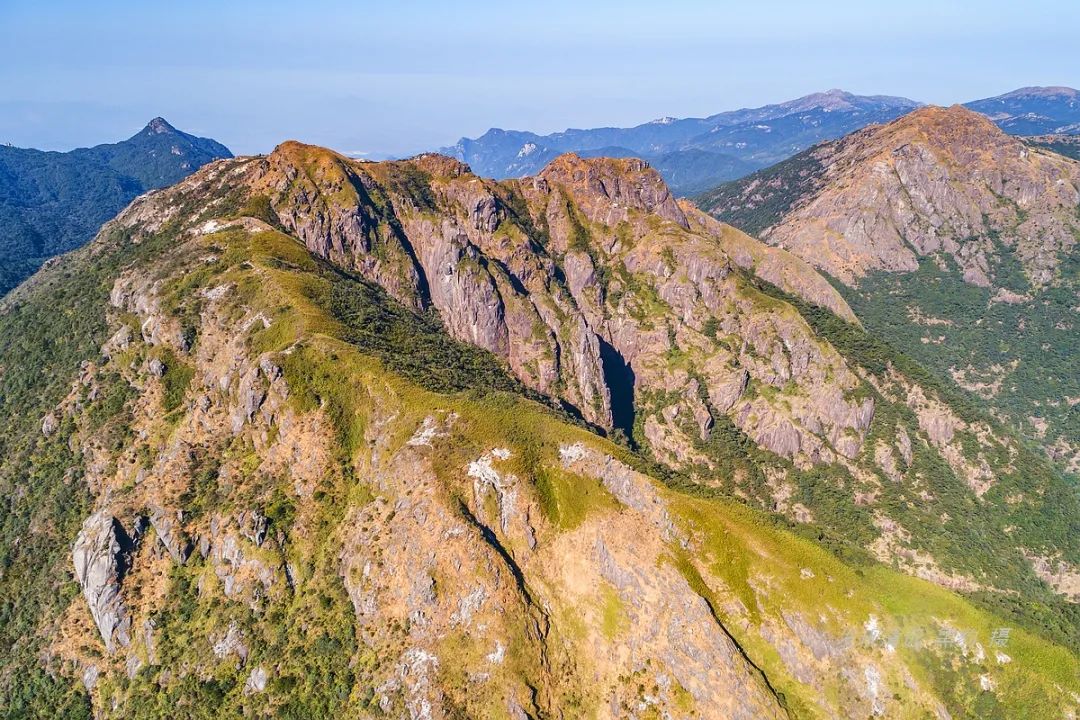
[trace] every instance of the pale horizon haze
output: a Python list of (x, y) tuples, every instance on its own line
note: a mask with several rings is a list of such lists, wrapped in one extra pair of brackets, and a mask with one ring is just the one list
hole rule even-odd
[(179, 129), (221, 141), (238, 154), (265, 152), (289, 137), (359, 155), (403, 155), (447, 145), (496, 127), (547, 133), (572, 127), (631, 126), (662, 116), (691, 117), (777, 102), (836, 87), (860, 94), (897, 95), (935, 104), (951, 104), (999, 94), (1025, 85), (1080, 85), (1080, 58), (1075, 38), (1080, 22), (1080, 3), (1035, 1), (1023, 5), (1003, 2), (811, 3), (656, 2), (436, 3), (256, 2), (163, 4), (104, 1), (96, 3), (0, 1), (0, 142), (56, 151), (128, 138), (155, 116), (162, 116)]

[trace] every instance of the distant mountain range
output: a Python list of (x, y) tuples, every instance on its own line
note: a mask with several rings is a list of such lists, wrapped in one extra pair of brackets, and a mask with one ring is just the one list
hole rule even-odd
[(965, 103), (966, 107), (987, 116), (1006, 132), (1013, 135), (1080, 134), (1080, 91), (1066, 87), (1025, 87), (996, 97)]
[(103, 223), (112, 218), (135, 197), (149, 190), (172, 185), (214, 159), (233, 157), (227, 147), (215, 141), (180, 132), (159, 116), (128, 140), (65, 152), (51, 152), (0, 145), (0, 296), (33, 273), (47, 259), (81, 245), (91, 239)]
[[(469, 164), (476, 173), (500, 179), (534, 174), (559, 154), (572, 151), (584, 156), (641, 157), (649, 161), (662, 175), (676, 194), (693, 194), (784, 160), (819, 142), (835, 139), (871, 124), (889, 122), (924, 104), (902, 97), (856, 95), (840, 90), (832, 90), (777, 104), (720, 113), (704, 118), (663, 118), (630, 128), (571, 129), (543, 136), (529, 132), (492, 129), (477, 139), (463, 138), (454, 146), (439, 150)], [(1080, 96), (1075, 89), (1030, 87), (993, 98), (968, 103), (968, 107), (988, 116), (1007, 132), (1019, 135), (1040, 135), (1052, 133), (1080, 133)]]
[(854, 95), (838, 89), (775, 105), (725, 112), (704, 118), (663, 118), (631, 128), (572, 129), (544, 136), (528, 132), (493, 129), (476, 139), (463, 138), (454, 146), (440, 150), (469, 164), (479, 175), (504, 178), (534, 174), (557, 155), (572, 151), (584, 156), (638, 156), (650, 161), (676, 193), (685, 194), (703, 190), (782, 160), (819, 141), (836, 138), (874, 122), (886, 122), (919, 107), (920, 103), (904, 98)]

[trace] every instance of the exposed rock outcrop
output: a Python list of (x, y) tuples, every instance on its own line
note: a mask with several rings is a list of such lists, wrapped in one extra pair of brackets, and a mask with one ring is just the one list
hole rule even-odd
[[(1052, 281), (1062, 253), (1077, 244), (1075, 232), (1080, 229), (1076, 208), (1080, 202), (1080, 164), (1064, 157), (1032, 149), (998, 129), (990, 120), (961, 106), (922, 108), (884, 126), (873, 126), (813, 150), (814, 163), (822, 169), (800, 192), (789, 210), (761, 234), (769, 243), (788, 250), (849, 285), (874, 270), (909, 272), (917, 269), (920, 257), (942, 253), (952, 258), (967, 282), (985, 287), (995, 282), (989, 259), (1004, 247), (1015, 252), (1033, 285), (1042, 286)], [(784, 189), (747, 186), (741, 202), (751, 206)], [(725, 207), (709, 207), (723, 216)]]
[[(287, 142), (249, 170), (252, 191), (267, 191), (276, 216), (315, 253), (362, 274), (413, 308), (435, 308), (451, 335), (504, 357), (521, 380), (541, 393), (557, 396), (593, 424), (630, 433), (633, 419), (613, 408), (613, 398), (661, 393), (671, 399), (660, 407), (639, 407), (653, 451), (682, 465), (701, 456), (692, 446), (706, 441), (717, 414), (728, 413), (741, 428), (771, 450), (805, 464), (826, 461), (836, 453), (850, 457), (858, 448), (866, 425), (853, 420), (861, 412), (843, 397), (857, 382), (837, 353), (817, 339), (795, 312), (779, 312), (732, 269), (732, 265), (853, 320), (853, 314), (833, 288), (802, 261), (741, 234), (674, 200), (658, 174), (641, 160), (561, 156), (535, 178), (497, 183), (474, 177), (465, 165), (432, 155), (392, 163), (362, 164), (318, 148)], [(760, 395), (735, 409), (751, 378), (787, 394), (794, 387), (802, 398), (793, 414), (788, 405)], [(233, 427), (252, 413), (258, 397), (248, 392)], [(688, 367), (675, 369), (671, 355), (685, 356)], [(683, 427), (683, 418), (692, 418), (697, 430)]]
[(72, 558), (76, 577), (107, 650), (111, 652), (130, 643), (130, 618), (121, 593), (121, 584), (126, 568), (126, 546), (129, 542), (126, 533), (107, 509), (103, 509), (86, 519), (72, 549)]

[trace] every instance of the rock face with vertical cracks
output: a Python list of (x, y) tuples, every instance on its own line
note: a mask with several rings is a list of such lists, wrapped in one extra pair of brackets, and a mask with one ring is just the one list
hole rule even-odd
[(126, 570), (124, 552), (129, 540), (120, 525), (107, 510), (101, 510), (86, 519), (72, 549), (72, 557), (76, 578), (106, 647), (111, 652), (119, 646), (127, 646), (130, 642), (130, 619), (120, 591), (123, 575)]
[[(861, 445), (869, 409), (846, 398), (858, 381), (837, 353), (812, 333), (797, 314), (762, 296), (749, 279), (758, 271), (761, 278), (853, 320), (851, 312), (828, 283), (797, 258), (764, 246), (675, 200), (657, 173), (641, 160), (560, 156), (534, 178), (497, 182), (475, 177), (464, 164), (435, 154), (389, 163), (357, 163), (325, 150), (288, 142), (248, 167), (243, 179), (253, 192), (266, 194), (278, 222), (302, 240), (311, 251), (378, 284), (410, 307), (436, 310), (450, 335), (501, 356), (525, 384), (574, 408), (588, 421), (607, 430), (619, 429), (670, 463), (695, 464), (716, 420), (724, 414), (762, 447), (806, 466), (852, 455)], [(751, 380), (772, 388), (775, 392), (742, 397)]]

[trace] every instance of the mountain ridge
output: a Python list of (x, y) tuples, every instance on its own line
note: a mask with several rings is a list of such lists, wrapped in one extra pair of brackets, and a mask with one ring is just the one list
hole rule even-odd
[[(818, 304), (844, 302), (807, 264), (705, 217), (673, 195), (641, 160), (562, 157), (530, 181), (485, 181), (455, 159), (431, 155), (392, 163), (357, 163), (325, 149), (286, 142), (268, 156), (218, 161), (172, 187), (139, 197), (90, 244), (58, 259), (0, 305), (0, 487), (14, 509), (0, 518), (5, 623), (0, 695), (15, 713), (154, 718), (180, 714), (543, 718), (560, 715), (780, 718), (1055, 715), (1075, 708), (1076, 653), (1047, 639), (1056, 626), (1011, 627), (1010, 590), (1053, 603), (1051, 595), (1002, 572), (1027, 561), (1000, 542), (1005, 530), (1053, 571), (1077, 552), (1055, 536), (1070, 501), (993, 422), (963, 410), (894, 354), (858, 359), (872, 341)], [(603, 339), (632, 369), (637, 413), (662, 431), (636, 436), (670, 457), (666, 466), (523, 396), (514, 381), (540, 386), (561, 357), (574, 371), (543, 386), (553, 395), (597, 396), (619, 384), (605, 373)], [(764, 432), (751, 442), (731, 427), (770, 407), (788, 417), (802, 445), (856, 456), (804, 470), (765, 458), (757, 440), (791, 448), (790, 432)], [(856, 508), (836, 525), (875, 533), (826, 550), (830, 508)], [(953, 469), (1000, 456), (1012, 457), (1018, 472), (953, 478)], [(972, 541), (959, 567), (928, 536), (936, 525)], [(818, 418), (806, 396), (828, 395), (867, 414)], [(729, 436), (738, 444), (724, 466), (709, 449)], [(853, 553), (866, 544), (909, 576)], [(531, 343), (553, 349), (523, 363), (511, 355)], [(707, 476), (677, 450), (718, 463)], [(611, 405), (583, 401), (603, 423)], [(540, 323), (515, 323), (532, 302)], [(759, 486), (748, 459), (768, 464)], [(735, 396), (735, 417), (713, 411)]]
[[(923, 109), (883, 127), (863, 129), (843, 139), (815, 147), (786, 162), (700, 197), (700, 203), (718, 216), (791, 251), (829, 273), (862, 320), (883, 337), (900, 339), (917, 357), (1002, 410), (1072, 472), (1077, 472), (1076, 421), (1070, 399), (1080, 394), (1069, 378), (1075, 375), (1070, 332), (1075, 326), (1069, 298), (1076, 287), (1075, 263), (1080, 232), (1080, 163), (1007, 134), (988, 118), (962, 106)], [(970, 334), (989, 323), (1001, 346)], [(895, 312), (906, 307), (909, 318)]]

